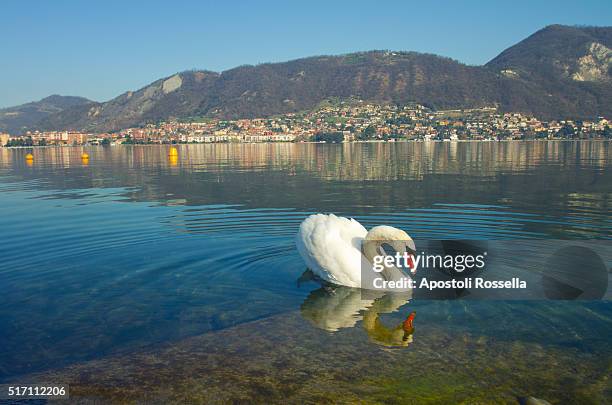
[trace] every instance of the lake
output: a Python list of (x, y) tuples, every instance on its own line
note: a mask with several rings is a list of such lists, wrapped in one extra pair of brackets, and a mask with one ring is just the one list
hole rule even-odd
[[(515, 398), (530, 395), (556, 403), (603, 403), (611, 399), (612, 307), (609, 301), (537, 301), (405, 300), (380, 296), (365, 303), (351, 289), (326, 290), (313, 281), (298, 281), (306, 268), (295, 248), (294, 238), (301, 221), (311, 213), (324, 212), (355, 218), (368, 228), (382, 223), (406, 230), (416, 240), (434, 238), (504, 240), (533, 239), (608, 240), (612, 238), (612, 143), (605, 141), (515, 141), (507, 142), (441, 142), (322, 144), (233, 144), (177, 145), (178, 157), (168, 157), (168, 146), (134, 146), (37, 148), (33, 150), (0, 148), (0, 287), (0, 381), (69, 381), (73, 398), (130, 401), (180, 402), (185, 401), (346, 402), (517, 403)], [(416, 310), (414, 336), (402, 347), (394, 347), (392, 327)], [(24, 158), (29, 151), (35, 156), (31, 162)]]

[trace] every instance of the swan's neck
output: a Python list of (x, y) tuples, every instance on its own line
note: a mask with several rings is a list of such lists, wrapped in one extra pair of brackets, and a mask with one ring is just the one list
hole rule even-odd
[[(375, 262), (375, 257), (381, 256), (385, 255), (380, 251), (383, 251), (382, 246), (383, 241), (377, 240), (372, 240), (364, 239), (362, 243), (361, 250), (362, 255), (366, 258), (369, 263), (373, 266)], [(404, 276), (403, 272), (394, 266), (388, 266), (382, 262), (383, 269), (380, 273), (381, 277), (385, 280), (395, 280), (400, 278)]]

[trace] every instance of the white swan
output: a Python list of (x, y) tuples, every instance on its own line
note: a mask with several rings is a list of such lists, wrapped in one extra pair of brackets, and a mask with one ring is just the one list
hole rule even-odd
[(373, 313), (376, 318), (379, 314), (395, 312), (412, 298), (411, 292), (403, 292), (399, 293), (382, 291), (365, 291), (348, 287), (341, 286), (337, 287), (325, 287), (312, 291), (302, 304), (301, 309), (301, 315), (315, 326), (326, 331), (334, 332), (340, 329), (354, 327), (358, 321), (371, 318)]
[[(374, 289), (373, 278), (382, 278), (389, 281), (407, 277), (405, 273), (394, 267), (386, 267), (381, 273), (377, 273), (372, 270), (373, 257), (382, 254), (382, 245), (387, 244), (400, 253), (408, 251), (415, 253), (415, 243), (407, 233), (399, 229), (388, 226), (376, 226), (368, 232), (358, 221), (332, 215), (316, 214), (308, 217), (302, 222), (296, 240), (296, 244), (299, 252), (309, 268), (318, 277), (328, 283), (353, 287)], [(370, 279), (362, 281), (362, 274)], [(369, 270), (362, 272), (362, 268)]]

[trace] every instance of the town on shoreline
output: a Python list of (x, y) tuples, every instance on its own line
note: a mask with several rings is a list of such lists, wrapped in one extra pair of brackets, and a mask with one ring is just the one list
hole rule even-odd
[(226, 120), (196, 117), (184, 120), (171, 120), (105, 133), (78, 131), (30, 131), (20, 135), (0, 133), (0, 145), (5, 147), (70, 145), (159, 144), (204, 143), (316, 142), (335, 143), (365, 141), (450, 141), (473, 140), (525, 140), (548, 139), (612, 139), (612, 125), (604, 116), (592, 121), (580, 120), (564, 120), (542, 121), (531, 115), (519, 113), (501, 113), (494, 107), (436, 111), (419, 104), (403, 105), (381, 105), (344, 101), (324, 103), (313, 111), (302, 113), (291, 113), (269, 118)]

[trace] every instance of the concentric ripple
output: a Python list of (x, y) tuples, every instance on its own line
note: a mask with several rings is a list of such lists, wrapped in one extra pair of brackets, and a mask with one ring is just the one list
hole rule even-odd
[(88, 148), (89, 162), (79, 160), (83, 148), (44, 148), (33, 150), (34, 160), (28, 164), (23, 157), (28, 150), (0, 148), (0, 253), (3, 261), (0, 270), (0, 381), (20, 374), (183, 338), (282, 312), (297, 310), (315, 285), (297, 286), (297, 280), (305, 269), (294, 247), (294, 237), (301, 221), (309, 214), (323, 212), (352, 217), (369, 227), (383, 223), (404, 229), (417, 239), (511, 239), (534, 238), (578, 239), (611, 237), (612, 152), (608, 142), (560, 142), (364, 145), (180, 145), (178, 162), (168, 161), (165, 146), (127, 146)]

